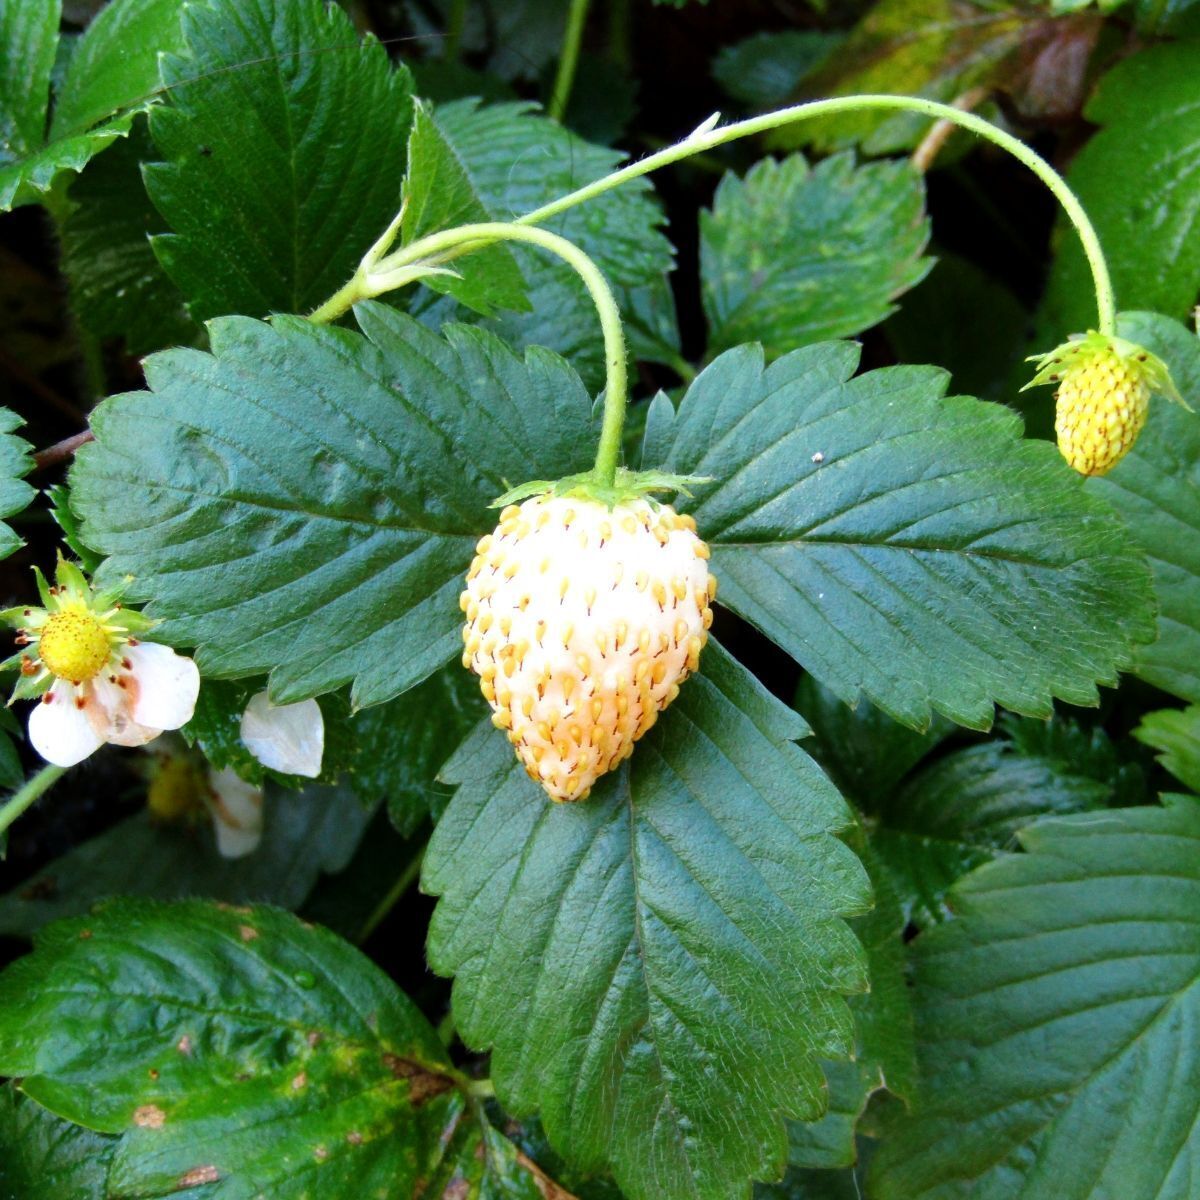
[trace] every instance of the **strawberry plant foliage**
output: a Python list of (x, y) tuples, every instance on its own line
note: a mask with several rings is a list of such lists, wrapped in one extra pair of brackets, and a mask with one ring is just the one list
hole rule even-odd
[(917, 940), (917, 1027), (922, 1046), (923, 1105), (890, 1129), (873, 1164), (871, 1193), (883, 1200), (988, 1200), (1019, 1195), (1024, 1200), (1079, 1200), (1106, 1195), (1184, 1200), (1193, 1194), (1198, 1138), (1196, 1090), (1183, 1081), (1195, 1078), (1200, 980), (1197, 921), (1200, 909), (1200, 807), (1194, 797), (1166, 797), (1165, 805), (1046, 820), (1021, 835), (1026, 852), (982, 867), (958, 886), (952, 900), (959, 917)]
[(778, 162), (768, 159), (753, 167), (744, 180), (726, 175), (717, 191), (712, 210), (701, 214), (701, 251), (705, 309), (709, 325), (709, 351), (714, 354), (746, 341), (761, 341), (771, 357), (826, 338), (853, 335), (876, 324), (896, 309), (891, 301), (923, 278), (932, 262), (920, 255), (928, 238), (921, 178), (900, 161), (856, 166), (851, 154), (833, 156), (811, 169), (801, 154)]
[[(1112, 256), (1112, 270), (1124, 306), (1153, 309), (1177, 318), (1185, 317), (1200, 291), (1200, 197), (1193, 181), (1200, 166), (1200, 139), (1195, 116), (1200, 100), (1200, 43), (1195, 40), (1160, 46), (1124, 62), (1105, 79), (1088, 106), (1088, 117), (1102, 127), (1078, 155), (1068, 177), (1093, 216)], [(1063, 247), (1050, 280), (1042, 318), (1056, 335), (1090, 327), (1085, 266), (1077, 246), (1064, 232)], [(1147, 260), (1158, 264), (1154, 270), (1145, 270)]]
[(793, 352), (764, 369), (761, 350), (746, 346), (720, 356), (692, 385), (676, 413), (661, 404), (649, 435), (668, 445), (667, 469), (716, 479), (680, 501), (710, 542), (723, 603), (753, 622), (847, 703), (864, 695), (897, 720), (922, 728), (935, 710), (971, 727), (987, 728), (995, 702), (1030, 715), (1050, 715), (1052, 697), (1095, 704), (1097, 682), (1111, 683), (1132, 654), (1132, 645), (1151, 637), (1153, 605), (1146, 568), (1120, 523), (1061, 468), (1052, 446), (1019, 440), (1020, 422), (1012, 412), (968, 398), (944, 396), (945, 373), (928, 368), (896, 367), (852, 377), (859, 351), (847, 343), (826, 343)]
[(866, 880), (852, 853), (832, 836), (850, 817), (839, 796), (793, 741), (805, 727), (716, 645), (709, 644), (703, 666), (621, 770), (601, 781), (588, 804), (548, 805), (488, 724), (469, 737), (442, 773), (458, 789), (436, 829), (425, 862), (422, 887), (441, 896), (430, 931), (429, 958), (435, 970), (455, 974), (454, 1011), (465, 1040), (480, 1048), (491, 1046), (498, 1097), (519, 1116), (538, 1110), (551, 1141), (577, 1163), (610, 1166), (629, 1200), (668, 1195), (723, 1197), (739, 1193), (747, 1176), (765, 1177), (781, 1169), (786, 1149), (782, 1114), (815, 1118), (824, 1108), (824, 1082), (816, 1058), (849, 1054), (854, 1026), (840, 993), (862, 990), (866, 982), (862, 953), (843, 919), (869, 904)]
[(112, 399), (94, 417), (97, 443), (81, 452), (72, 481), (87, 540), (110, 556), (104, 570), (138, 577), (130, 594), (151, 600), (165, 635), (200, 647), (199, 660), (210, 674), (272, 673), (272, 690), (281, 702), (327, 691), (353, 680), (358, 704), (381, 702), (418, 682), (452, 657), (461, 645), (457, 596), (476, 540), (492, 521), (487, 506), (512, 480), (582, 469), (588, 452), (576, 432), (589, 426), (590, 403), (577, 375), (558, 357), (534, 348), (522, 359), (486, 331), (451, 327), (443, 338), (381, 304), (358, 310), (366, 335), (282, 318), (272, 326), (241, 317), (210, 323), (211, 352), (172, 350), (147, 360), (148, 391)]
[(155, 237), (154, 251), (198, 319), (229, 313), (303, 312), (319, 303), (340, 285), (399, 205), (411, 116), (411, 79), (405, 66), (392, 68), (382, 47), (367, 42), (359, 53), (329, 52), (357, 41), (351, 21), (339, 8), (315, 0), (216, 0), (183, 6), (185, 50), (162, 60), (162, 79), (171, 99), (151, 114), (151, 133), (163, 160), (144, 167), (147, 190), (171, 231)]
[[(188, 902), (170, 905), (128, 901), (107, 906), (91, 917), (58, 923), (40, 935), (35, 953), (0, 977), (0, 1072), (20, 1076), (23, 1099), (0, 1094), (12, 1110), (4, 1119), (29, 1121), (49, 1140), (57, 1129), (31, 1105), (118, 1140), (114, 1145), (91, 1136), (91, 1146), (111, 1155), (104, 1196), (174, 1196), (183, 1182), (215, 1196), (239, 1197), (266, 1192), (283, 1200), (311, 1195), (415, 1194), (429, 1178), (470, 1177), (501, 1194), (534, 1200), (541, 1194), (528, 1170), (477, 1110), (431, 1028), (407, 998), (374, 966), (339, 939), (277, 910)], [(66, 1171), (78, 1156), (77, 1136), (65, 1146), (47, 1146), (46, 1158), (56, 1171)], [(95, 1029), (107, 1028), (105, 1055), (94, 1055)]]
[(96, 1133), (63, 1120), (21, 1094), (10, 1082), (0, 1087), (0, 1144), (5, 1152), (0, 1157), (0, 1195), (28, 1200), (101, 1200), (105, 1196), (107, 1173), (116, 1142), (114, 1137)]
[(177, 48), (180, 38), (180, 5), (178, 0), (113, 0), (74, 46), (50, 116), (50, 79), (59, 47), (60, 0), (23, 0), (5, 5), (0, 15), (0, 212), (29, 203), (49, 201), (59, 181), (83, 169), (94, 156), (130, 131), (135, 115), (153, 106), (158, 84), (158, 52)]
[[(1188, 701), (1200, 701), (1200, 421), (1174, 404), (1152, 404), (1144, 436), (1111, 475), (1088, 484), (1123, 516), (1138, 544), (1145, 550), (1153, 571), (1159, 608), (1156, 639), (1137, 649), (1132, 668), (1140, 677)], [(1184, 398), (1200, 406), (1200, 340), (1177, 322), (1158, 314), (1132, 313), (1123, 315), (1121, 330), (1168, 360)]]
[[(487, 212), (496, 220), (508, 220), (610, 172), (623, 159), (620, 153), (585, 141), (521, 103), (480, 106), (475, 100), (459, 100), (438, 107), (434, 119), (464, 167)], [(570, 211), (545, 223), (546, 227), (571, 239), (594, 258), (616, 289), (628, 321), (631, 349), (640, 358), (659, 362), (678, 350), (674, 303), (666, 277), (673, 264), (673, 248), (659, 228), (665, 218), (648, 182), (637, 180), (588, 212)], [(503, 312), (490, 326), (513, 346), (543, 345), (568, 357), (590, 386), (598, 387), (603, 379), (603, 360), (594, 312), (572, 269), (528, 247), (511, 247), (527, 285), (528, 312)], [(417, 301), (426, 320), (440, 322), (451, 315), (442, 304), (428, 310)]]

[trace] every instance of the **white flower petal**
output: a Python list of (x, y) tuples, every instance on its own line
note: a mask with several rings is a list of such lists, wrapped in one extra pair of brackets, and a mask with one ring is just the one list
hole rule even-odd
[(163, 730), (178, 728), (191, 720), (199, 691), (199, 672), (191, 658), (177, 654), (167, 646), (155, 643), (140, 643), (125, 648), (136, 686), (132, 690), (131, 716), (138, 724)]
[(105, 739), (89, 716), (87, 703), (82, 709), (77, 703), (79, 695), (72, 684), (57, 681), (35, 706), (29, 717), (28, 729), (30, 741), (39, 754), (48, 762), (61, 767), (71, 767), (88, 757), (104, 743)]
[(263, 794), (261, 789), (243, 780), (231, 768), (209, 772), (209, 780), (213, 795), (210, 806), (219, 853), (226, 858), (240, 858), (252, 853), (260, 844), (263, 828)]
[(108, 676), (100, 675), (88, 685), (90, 693), (89, 711), (94, 725), (105, 741), (118, 745), (129, 747), (141, 746), (158, 737), (162, 729), (144, 725), (133, 719), (131, 712), (135, 686), (126, 676), (126, 686), (113, 682)]
[(316, 701), (311, 699), (293, 704), (278, 706), (271, 704), (265, 691), (255, 695), (248, 703), (241, 721), (241, 737), (251, 752), (263, 765), (281, 772), (315, 778), (320, 774), (324, 743), (324, 726), (321, 711)]

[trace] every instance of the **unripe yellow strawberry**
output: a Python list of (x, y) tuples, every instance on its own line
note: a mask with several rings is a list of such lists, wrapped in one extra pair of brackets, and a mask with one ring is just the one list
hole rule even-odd
[(1059, 450), (1072, 468), (1084, 475), (1105, 474), (1128, 452), (1144, 425), (1149, 410), (1150, 388), (1136, 364), (1127, 362), (1109, 346), (1063, 370), (1056, 396), (1056, 433)]
[(1091, 332), (1035, 359), (1040, 369), (1028, 386), (1051, 381), (1057, 382), (1055, 426), (1059, 450), (1070, 466), (1083, 475), (1102, 475), (1111, 470), (1132, 447), (1146, 420), (1152, 391), (1160, 391), (1183, 405), (1164, 363), (1141, 347), (1122, 339)]
[(497, 530), (480, 540), (460, 602), (465, 615), (463, 664), (480, 676), (482, 692), (494, 711), (493, 722), (506, 731), (527, 771), (557, 801), (585, 800), (597, 778), (616, 767), (678, 694), (680, 684), (695, 670), (711, 624), (716, 581), (709, 571), (707, 545), (696, 535), (694, 519), (642, 498), (607, 506), (589, 499), (541, 495), (503, 509)]

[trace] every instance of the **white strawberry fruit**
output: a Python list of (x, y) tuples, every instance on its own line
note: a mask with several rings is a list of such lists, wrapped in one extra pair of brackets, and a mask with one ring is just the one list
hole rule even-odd
[(480, 677), (482, 692), (494, 711), (493, 723), (506, 731), (528, 773), (556, 802), (585, 800), (596, 780), (632, 753), (634, 745), (678, 694), (680, 684), (695, 670), (711, 624), (716, 581), (709, 571), (709, 547), (696, 535), (694, 519), (643, 497), (608, 506), (590, 499), (541, 495), (503, 509), (496, 531), (480, 540), (460, 602), (465, 615), (463, 663)]

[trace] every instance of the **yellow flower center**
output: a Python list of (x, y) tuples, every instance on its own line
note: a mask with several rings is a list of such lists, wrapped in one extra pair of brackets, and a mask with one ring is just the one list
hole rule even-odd
[(42, 629), (39, 644), (39, 657), (46, 668), (55, 676), (76, 683), (81, 683), (93, 679), (107, 663), (111, 650), (110, 639), (97, 617), (83, 607), (65, 609), (50, 616)]

